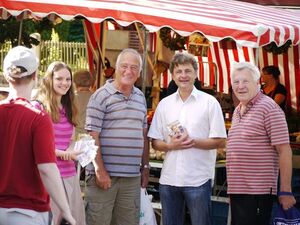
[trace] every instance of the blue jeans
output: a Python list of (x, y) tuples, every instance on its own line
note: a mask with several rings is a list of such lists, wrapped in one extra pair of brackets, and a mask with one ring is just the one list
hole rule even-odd
[(185, 207), (186, 205), (190, 213), (191, 221), (192, 225), (211, 225), (211, 193), (212, 189), (211, 184), (211, 180), (209, 180), (202, 185), (198, 187), (180, 187), (165, 185), (160, 185), (159, 189), (160, 193), (160, 198), (162, 206), (162, 216), (164, 225), (184, 225), (185, 215)]

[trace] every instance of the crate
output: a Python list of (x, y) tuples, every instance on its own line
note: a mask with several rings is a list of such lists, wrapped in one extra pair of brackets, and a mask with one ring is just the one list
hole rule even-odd
[(213, 196), (211, 197), (212, 203), (212, 224), (215, 225), (230, 225), (231, 223), (231, 219), (229, 202), (229, 198), (223, 197)]

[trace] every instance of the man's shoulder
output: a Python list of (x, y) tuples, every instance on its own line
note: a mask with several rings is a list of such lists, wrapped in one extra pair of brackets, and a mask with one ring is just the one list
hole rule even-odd
[(196, 98), (200, 98), (202, 100), (201, 102), (203, 102), (204, 99), (205, 100), (210, 103), (217, 103), (218, 101), (215, 96), (214, 96), (203, 91), (199, 90), (195, 89), (197, 90), (192, 91), (195, 93)]
[(95, 91), (91, 96), (90, 98), (95, 100), (96, 99), (100, 99), (105, 98), (110, 95), (107, 85), (105, 84), (106, 85), (102, 86)]
[(279, 107), (277, 103), (270, 97), (266, 95), (262, 94), (261, 94), (260, 98), (256, 101), (255, 105), (262, 107), (262, 108), (267, 110), (267, 109), (269, 110), (274, 109)]
[(133, 87), (134, 93), (140, 96), (144, 97), (144, 93), (138, 88), (134, 86)]

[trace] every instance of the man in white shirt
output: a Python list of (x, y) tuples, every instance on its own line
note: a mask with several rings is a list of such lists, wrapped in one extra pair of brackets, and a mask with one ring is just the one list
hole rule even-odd
[[(163, 99), (159, 104), (155, 112), (148, 135), (152, 140), (152, 144), (154, 149), (166, 152), (166, 157), (164, 161), (160, 179), (160, 197), (162, 206), (163, 222), (164, 225), (184, 225), (185, 204), (190, 212), (192, 225), (211, 225), (211, 203), (210, 198), (216, 158), (216, 148), (223, 146), (226, 137), (226, 133), (222, 111), (220, 105), (216, 99), (212, 96), (196, 89), (193, 85), (198, 73), (198, 65), (193, 55), (186, 53), (177, 53), (173, 58), (169, 68), (173, 79), (178, 87), (177, 92)], [(176, 124), (177, 132), (172, 132), (170, 126)]]

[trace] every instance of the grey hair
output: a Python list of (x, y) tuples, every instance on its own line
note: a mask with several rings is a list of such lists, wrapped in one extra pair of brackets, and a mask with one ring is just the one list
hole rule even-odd
[(231, 72), (230, 76), (231, 80), (231, 84), (233, 81), (233, 76), (234, 72), (239, 71), (246, 69), (248, 69), (250, 72), (254, 81), (258, 81), (260, 79), (261, 75), (259, 70), (258, 67), (253, 64), (249, 62), (234, 62), (231, 67)]
[(125, 48), (127, 49), (123, 49), (121, 53), (118, 56), (116, 62), (116, 68), (119, 68), (120, 64), (120, 61), (123, 55), (127, 53), (133, 53), (131, 54), (135, 55), (139, 62), (139, 72), (143, 71), (142, 70), (142, 59), (140, 54), (134, 49), (130, 48)]

